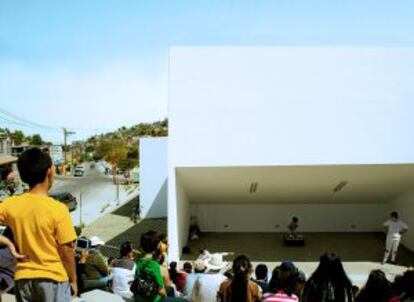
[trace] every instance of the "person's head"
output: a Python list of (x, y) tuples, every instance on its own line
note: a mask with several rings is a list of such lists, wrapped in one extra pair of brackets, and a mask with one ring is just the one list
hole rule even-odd
[(159, 247), (158, 247), (161, 252), (166, 254), (168, 250), (168, 239), (166, 235), (167, 234), (163, 234), (159, 235), (159, 241), (160, 239)]
[(399, 217), (398, 212), (394, 211), (390, 213), (390, 216), (391, 220), (396, 221), (400, 218)]
[(48, 190), (52, 187), (54, 179), (54, 170), (52, 167), (52, 161), (49, 155), (37, 148), (31, 148), (21, 154), (18, 160), (17, 164), (20, 176), (22, 181), (28, 184), (30, 189), (32, 189), (38, 185), (42, 185)]
[(234, 259), (232, 267), (233, 275), (233, 279), (231, 285), (232, 293), (231, 298), (231, 302), (243, 302), (247, 301), (248, 296), (247, 291), (248, 281), (252, 272), (252, 266), (250, 261), (248, 257), (243, 255), (240, 255)]
[(140, 241), (141, 247), (147, 255), (148, 254), (153, 254), (158, 248), (160, 241), (160, 239), (158, 233), (152, 230), (149, 231), (141, 235), (141, 239)]
[(298, 217), (294, 216), (292, 219), (292, 222), (297, 223), (299, 221)]
[(393, 294), (392, 291), (391, 285), (386, 276), (384, 272), (380, 270), (373, 270), (370, 274), (367, 281), (366, 285), (364, 287), (359, 293), (356, 298), (356, 301), (369, 301), (384, 302), (389, 301)]
[(94, 248), (98, 249), (104, 245), (105, 245), (105, 242), (97, 236), (92, 236), (90, 239), (90, 244), (92, 248)]
[(259, 264), (258, 266), (257, 264), (255, 271), (256, 279), (258, 280), (262, 280), (267, 281), (268, 277), (268, 267), (264, 264)]
[(158, 249), (156, 249), (153, 253), (152, 255), (153, 259), (157, 261), (160, 265), (163, 265), (164, 264), (165, 258), (164, 254)]
[(192, 264), (189, 262), (185, 262), (183, 265), (183, 270), (187, 273), (189, 274), (192, 273)]
[(174, 261), (169, 264), (169, 269), (173, 271), (177, 271), (177, 262)]
[(199, 259), (195, 261), (193, 267), (194, 265), (194, 272), (197, 273), (203, 273), (205, 272), (207, 268), (205, 263), (204, 261)]
[(414, 299), (414, 270), (410, 269), (409, 269), (402, 275), (396, 277), (394, 281), (393, 288), (394, 286), (395, 291), (399, 296), (403, 296), (406, 299)]
[(128, 258), (132, 259), (134, 258), (134, 254), (132, 244), (130, 241), (125, 241), (120, 247), (120, 257), (123, 258)]
[(312, 274), (311, 278), (316, 282), (322, 280), (326, 280), (332, 282), (336, 286), (342, 286), (346, 287), (350, 289), (352, 285), (348, 277), (347, 276), (342, 264), (341, 260), (336, 254), (332, 253), (325, 253), (320, 257), (320, 261), (318, 266), (314, 273)]
[(291, 295), (295, 292), (296, 286), (298, 279), (298, 271), (296, 267), (292, 262), (288, 261), (283, 261), (281, 265), (275, 268), (272, 273), (272, 277), (269, 283), (269, 290), (272, 292), (283, 291), (286, 295)]

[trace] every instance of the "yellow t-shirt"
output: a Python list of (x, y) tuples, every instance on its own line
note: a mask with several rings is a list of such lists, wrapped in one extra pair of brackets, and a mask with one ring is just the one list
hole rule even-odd
[(68, 276), (60, 257), (58, 250), (58, 244), (63, 244), (71, 242), (76, 239), (76, 235), (68, 209), (65, 205), (49, 197), (27, 193), (22, 195), (8, 198), (0, 205), (0, 224), (4, 224), (10, 227), (13, 233), (15, 243), (20, 253), (30, 256), (28, 262), (18, 262), (15, 275), (15, 280), (26, 279), (50, 279), (59, 282), (63, 282), (68, 280)]

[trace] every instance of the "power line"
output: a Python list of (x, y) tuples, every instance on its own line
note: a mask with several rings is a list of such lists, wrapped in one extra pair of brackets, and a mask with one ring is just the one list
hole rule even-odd
[(11, 122), (12, 121), (15, 121), (19, 123), (38, 128), (53, 130), (58, 130), (58, 128), (57, 127), (45, 125), (30, 121), (26, 119), (20, 117), (2, 108), (0, 108), (0, 113), (8, 119), (12, 118)]

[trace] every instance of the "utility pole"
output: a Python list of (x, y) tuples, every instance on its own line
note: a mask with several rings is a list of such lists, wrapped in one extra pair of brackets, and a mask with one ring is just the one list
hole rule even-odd
[(72, 131), (68, 131), (65, 127), (61, 128), (63, 129), (64, 139), (64, 161), (66, 164), (67, 160), (67, 137), (70, 135), (72, 135), (76, 133)]

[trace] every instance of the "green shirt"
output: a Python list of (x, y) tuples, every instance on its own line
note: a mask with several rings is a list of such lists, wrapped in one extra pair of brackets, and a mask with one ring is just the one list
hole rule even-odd
[[(160, 288), (164, 288), (164, 282), (162, 277), (161, 270), (159, 263), (151, 258), (141, 258), (136, 261), (136, 276), (140, 276), (139, 275), (140, 272), (144, 272), (148, 274), (153, 276), (155, 280), (158, 284)], [(145, 297), (140, 296), (136, 296), (135, 298), (135, 302), (158, 302), (162, 300), (162, 295), (158, 295), (152, 299), (149, 299)]]

